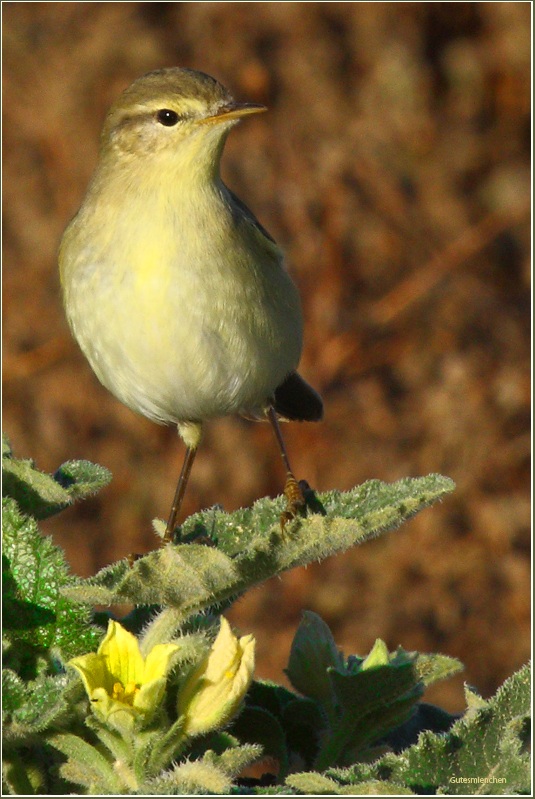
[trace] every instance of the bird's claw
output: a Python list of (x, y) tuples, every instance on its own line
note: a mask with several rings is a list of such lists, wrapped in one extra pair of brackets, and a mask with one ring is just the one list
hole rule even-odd
[(294, 520), (299, 513), (306, 505), (305, 498), (301, 486), (297, 481), (291, 472), (288, 472), (284, 490), (284, 495), (286, 499), (287, 506), (280, 517), (281, 530), (284, 534), (286, 524)]

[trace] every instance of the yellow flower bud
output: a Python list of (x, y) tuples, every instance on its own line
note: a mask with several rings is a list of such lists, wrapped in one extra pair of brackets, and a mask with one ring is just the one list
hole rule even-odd
[(236, 714), (253, 678), (254, 664), (255, 640), (251, 634), (238, 639), (232, 632), (229, 623), (222, 616), (220, 629), (210, 651), (182, 685), (178, 697), (178, 711), (184, 718), (183, 734), (190, 736), (195, 736), (224, 726)]
[(379, 666), (384, 666), (389, 664), (391, 659), (386, 644), (380, 639), (376, 639), (375, 643), (370, 652), (361, 665), (361, 670), (365, 670), (375, 668)]

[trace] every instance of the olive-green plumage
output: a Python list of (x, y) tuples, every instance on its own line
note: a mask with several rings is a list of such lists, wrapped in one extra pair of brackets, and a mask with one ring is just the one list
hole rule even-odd
[(150, 73), (135, 81), (111, 108), (103, 128), (99, 161), (82, 206), (66, 230), (60, 248), (60, 272), (66, 312), (71, 329), (100, 381), (124, 404), (156, 422), (176, 424), (187, 445), (194, 449), (199, 443), (203, 420), (236, 412), (259, 417), (276, 404), (276, 391), (283, 406), (298, 408), (291, 418), (320, 418), (322, 401), (295, 373), (302, 349), (302, 317), (298, 292), (285, 267), (279, 248), (250, 212), (222, 182), (218, 168), (225, 141), (232, 126), (245, 115), (265, 110), (263, 106), (236, 104), (226, 89), (211, 77), (191, 70), (173, 68)]

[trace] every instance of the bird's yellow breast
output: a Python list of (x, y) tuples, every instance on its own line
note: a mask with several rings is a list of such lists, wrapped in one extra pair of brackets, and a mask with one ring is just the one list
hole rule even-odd
[[(170, 186), (158, 185), (158, 191), (124, 195), (121, 204), (113, 193), (99, 197), (81, 210), (65, 234), (60, 257), (67, 315), (74, 333), (101, 382), (130, 407), (158, 421), (176, 421), (221, 415), (263, 405), (276, 387), (298, 363), (301, 349), (302, 327), (299, 297), (276, 248), (243, 219), (238, 221), (226, 202), (223, 187), (203, 186), (196, 194), (190, 191), (185, 199)], [(109, 208), (105, 234), (99, 227), (106, 204)]]

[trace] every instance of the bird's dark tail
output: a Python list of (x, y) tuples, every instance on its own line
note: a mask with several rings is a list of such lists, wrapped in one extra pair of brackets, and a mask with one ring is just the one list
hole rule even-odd
[(323, 403), (319, 394), (296, 372), (292, 372), (275, 390), (272, 405), (276, 412), (281, 418), (291, 421), (320, 421), (323, 416)]

